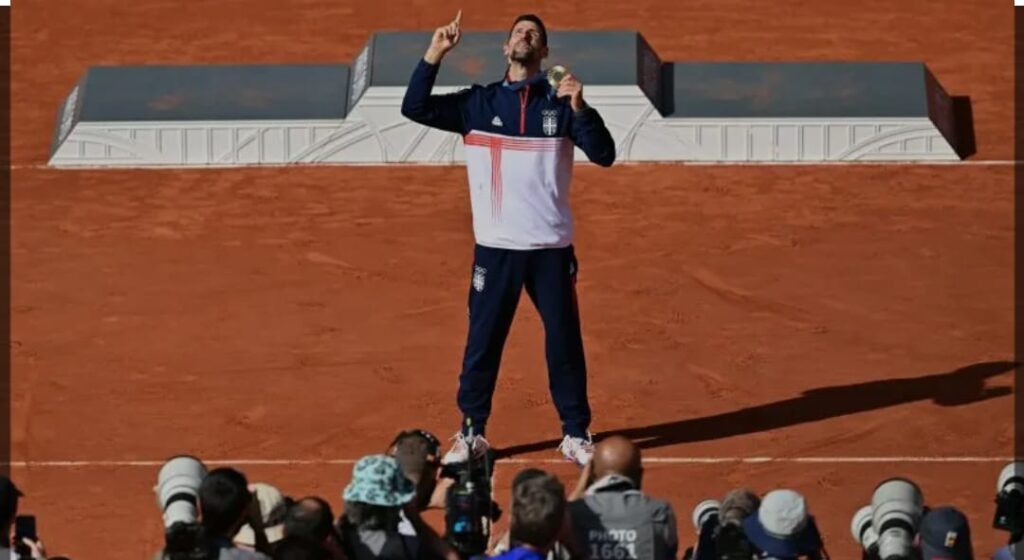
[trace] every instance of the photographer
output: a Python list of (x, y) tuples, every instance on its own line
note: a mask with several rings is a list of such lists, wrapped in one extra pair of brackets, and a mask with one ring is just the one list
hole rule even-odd
[(582, 557), (592, 560), (603, 560), (613, 558), (662, 559), (675, 559), (678, 549), (677, 524), (672, 506), (667, 502), (647, 496), (641, 490), (643, 471), (640, 450), (633, 442), (623, 436), (612, 436), (600, 442), (596, 447), (592, 460), (584, 469), (568, 506), (573, 529)]
[(946, 506), (929, 510), (922, 518), (919, 530), (919, 546), (922, 560), (974, 560), (971, 533), (968, 520), (963, 513), (954, 508)]
[(1020, 557), (1021, 551), (1024, 547), (1021, 543), (1024, 542), (1024, 462), (1009, 462), (1002, 469), (997, 480), (996, 508), (993, 527), (1010, 533), (1009, 544), (997, 550), (993, 556), (992, 560), (1014, 560)]
[[(353, 470), (353, 479), (343, 492), (345, 510), (339, 522), (339, 527), (349, 560), (368, 560), (374, 558), (382, 558), (386, 560), (406, 560), (430, 558), (432, 554), (450, 560), (459, 560), (457, 556), (436, 532), (423, 521), (416, 505), (413, 501), (417, 494), (415, 485), (402, 472), (394, 458), (384, 455), (365, 456), (357, 462)], [(403, 513), (413, 527), (418, 539), (406, 540), (398, 530)]]
[[(412, 550), (419, 545), (419, 533), (405, 509), (414, 509), (419, 512), (434, 508), (444, 510), (446, 490), (453, 484), (454, 480), (448, 477), (439, 478), (441, 465), (439, 456), (440, 443), (432, 433), (419, 429), (402, 431), (392, 442), (387, 453), (396, 460), (404, 475), (416, 486), (416, 496), (402, 511), (398, 530)], [(428, 556), (443, 557), (450, 555), (452, 551), (446, 542), (431, 544), (425, 552)]]
[(729, 491), (720, 503), (714, 500), (707, 500), (698, 504), (693, 513), (693, 522), (699, 534), (696, 550), (688, 548), (683, 560), (749, 560), (755, 553), (753, 545), (749, 541), (743, 531), (743, 520), (758, 510), (760, 499), (756, 494), (744, 487)]
[(858, 510), (851, 520), (850, 530), (855, 541), (861, 545), (862, 560), (892, 560), (925, 559), (962, 560), (971, 558), (970, 543), (970, 532), (966, 517), (955, 509), (948, 507), (942, 507), (931, 510), (925, 506), (925, 499), (920, 487), (912, 480), (900, 476), (882, 480), (872, 493), (871, 502)]
[[(231, 468), (220, 468), (212, 471), (204, 478), (199, 490), (199, 504), (202, 533), (200, 540), (200, 547), (204, 546), (220, 560), (268, 560), (269, 546), (264, 531), (259, 501), (249, 490), (247, 478), (240, 472)], [(233, 538), (242, 526), (248, 522), (255, 532), (255, 551), (244, 550), (234, 545)]]
[[(268, 560), (270, 547), (264, 531), (259, 501), (249, 489), (249, 483), (245, 475), (235, 469), (223, 468), (214, 470), (204, 476), (198, 490), (200, 520), (198, 524), (194, 522), (174, 524), (168, 533), (166, 547), (155, 558), (159, 560), (196, 559), (223, 560)], [(246, 522), (252, 526), (255, 537), (255, 550), (251, 551), (235, 547), (232, 540)]]
[[(314, 496), (309, 496), (299, 500), (286, 511), (283, 521), (283, 536), (288, 537), (305, 539), (316, 544), (320, 551), (330, 560), (346, 560), (340, 538), (333, 524), (333, 513), (329, 504), (321, 498)], [(275, 555), (278, 547), (275, 547)]]
[[(267, 483), (259, 482), (250, 485), (249, 489), (259, 504), (261, 517), (267, 541), (272, 547), (283, 537), (283, 519), (288, 506), (288, 500), (277, 488)], [(249, 523), (245, 523), (233, 538), (234, 545), (247, 550), (255, 550), (256, 540), (255, 532)]]
[[(19, 500), (23, 495), (10, 479), (4, 476), (0, 476), (0, 529), (6, 540), (0, 543), (0, 560), (23, 558), (31, 558), (37, 560), (46, 560), (46, 552), (41, 542), (34, 536), (23, 536), (19, 539), (18, 531), (13, 531), (17, 517)], [(6, 545), (13, 542), (15, 549), (14, 554)]]
[(545, 560), (556, 544), (560, 534), (566, 533), (568, 517), (566, 500), (563, 484), (554, 476), (535, 469), (529, 469), (518, 474), (513, 481), (510, 528), (508, 538), (510, 549), (493, 557), (502, 560)]
[[(400, 432), (389, 446), (388, 454), (396, 460), (403, 473), (416, 487), (415, 505), (421, 512), (430, 509), (444, 509), (445, 490), (454, 481), (450, 478), (439, 477), (441, 465), (439, 456), (440, 442), (432, 433), (419, 429)], [(411, 529), (411, 525), (404, 521), (401, 527)]]
[(743, 522), (744, 533), (760, 554), (759, 558), (772, 558), (776, 560), (806, 558), (812, 560), (828, 560), (827, 555), (813, 516), (808, 515), (805, 498), (794, 490), (773, 490), (765, 495), (756, 513), (747, 517)]

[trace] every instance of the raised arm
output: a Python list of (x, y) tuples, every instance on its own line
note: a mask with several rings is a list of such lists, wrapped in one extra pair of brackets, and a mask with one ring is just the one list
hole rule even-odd
[(557, 97), (569, 97), (573, 115), (570, 135), (574, 143), (582, 149), (590, 161), (605, 167), (609, 167), (614, 163), (616, 155), (615, 143), (597, 110), (587, 105), (583, 98), (583, 85), (577, 78), (570, 73), (565, 76), (558, 84)]
[(616, 156), (616, 145), (602, 118), (596, 109), (588, 106), (578, 112), (574, 112), (572, 121), (571, 136), (575, 144), (581, 148), (590, 161), (604, 167), (609, 167), (614, 163)]
[(436, 95), (431, 94), (438, 73), (441, 60), (461, 40), (461, 9), (452, 22), (435, 30), (430, 46), (414, 70), (402, 103), (401, 114), (413, 121), (423, 125), (461, 134), (465, 132), (465, 125), (462, 111), (470, 90), (463, 90), (452, 94)]

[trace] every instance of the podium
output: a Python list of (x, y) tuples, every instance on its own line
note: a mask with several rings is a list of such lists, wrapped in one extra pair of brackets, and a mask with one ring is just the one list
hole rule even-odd
[[(90, 67), (58, 109), (49, 164), (56, 167), (183, 167), (336, 164), (458, 164), (464, 161), (461, 136), (424, 127), (401, 117), (400, 108), (408, 79), (429, 43), (429, 32), (381, 32), (373, 34), (351, 64), (307, 65), (239, 65)], [(665, 62), (637, 31), (624, 31), (556, 31), (549, 35), (550, 56), (542, 66), (565, 65), (584, 83), (584, 98), (600, 112), (616, 142), (618, 162), (747, 162), (958, 161), (958, 131), (951, 98), (925, 64), (916, 62)], [(434, 91), (441, 94), (502, 80), (507, 66), (501, 50), (508, 31), (465, 32), (459, 45), (443, 60)], [(576, 150), (577, 161), (587, 161), (581, 150)]]

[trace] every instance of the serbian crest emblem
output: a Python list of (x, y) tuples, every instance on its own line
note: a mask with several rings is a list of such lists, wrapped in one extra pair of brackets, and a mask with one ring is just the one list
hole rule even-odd
[(558, 124), (557, 120), (558, 110), (542, 110), (542, 131), (548, 136), (554, 136), (556, 133)]

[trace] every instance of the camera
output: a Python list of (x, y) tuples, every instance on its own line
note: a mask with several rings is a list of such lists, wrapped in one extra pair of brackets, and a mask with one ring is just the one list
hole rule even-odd
[(692, 510), (691, 519), (698, 534), (698, 542), (695, 547), (690, 547), (685, 550), (682, 560), (692, 560), (696, 558), (695, 553), (700, 554), (700, 558), (710, 558), (709, 554), (713, 554), (714, 543), (712, 539), (714, 531), (718, 526), (718, 522), (721, 504), (716, 500), (709, 499), (701, 502)]
[(171, 457), (159, 470), (157, 485), (153, 488), (157, 495), (158, 506), (162, 509), (165, 529), (177, 523), (193, 523), (198, 519), (197, 501), (199, 489), (207, 473), (205, 465), (197, 458), (186, 455)]
[(856, 512), (851, 521), (851, 533), (854, 539), (861, 547), (864, 560), (909, 560), (919, 555), (914, 543), (920, 521), (924, 511), (923, 496), (919, 487), (911, 481), (901, 478), (892, 478), (881, 482), (873, 493), (871, 505), (862, 507)]
[(718, 500), (709, 499), (701, 502), (694, 508), (691, 517), (695, 528), (699, 531), (708, 523), (718, 524), (721, 508), (721, 504)]
[(858, 510), (853, 517), (851, 523), (851, 533), (854, 539), (862, 547), (862, 560), (873, 560), (878, 558), (878, 535), (872, 525), (873, 519), (873, 506), (867, 505)]
[(164, 558), (171, 560), (212, 560), (218, 557), (216, 551), (212, 553), (208, 550), (209, 546), (205, 537), (205, 531), (199, 523), (191, 523), (177, 522), (165, 531)]
[(485, 554), (489, 543), (491, 523), (497, 521), (501, 513), (500, 509), (493, 500), (491, 478), (495, 456), (490, 450), (484, 456), (478, 458), (471, 456), (467, 462), (443, 465), (440, 476), (453, 479), (454, 483), (447, 490), (445, 504), (445, 538), (449, 545), (463, 558)]
[(157, 483), (154, 489), (158, 504), (162, 511), (165, 530), (165, 556), (173, 558), (205, 558), (207, 554), (203, 531), (198, 521), (198, 495), (201, 484), (207, 473), (205, 465), (197, 458), (186, 455), (169, 458), (159, 471)]
[[(695, 560), (749, 560), (755, 555), (755, 549), (746, 537), (740, 524), (744, 515), (731, 511), (737, 507), (726, 507), (729, 511), (723, 511), (723, 503), (711, 499), (700, 502), (694, 509), (690, 518), (699, 534), (696, 549), (688, 549), (684, 558)], [(738, 492), (736, 490), (726, 497), (726, 501), (733, 504), (737, 501), (729, 498)]]
[(13, 557), (28, 559), (32, 557), (31, 549), (24, 543), (23, 539), (28, 539), (32, 541), (37, 541), (38, 537), (36, 533), (36, 517), (28, 515), (18, 515), (15, 519), (14, 552), (16, 556)]
[(1014, 542), (1020, 541), (1024, 534), (1024, 462), (1010, 462), (1001, 471), (997, 481), (996, 509), (993, 524), (994, 528), (1012, 533), (1009, 541)]
[(471, 459), (465, 463), (446, 465), (441, 474), (456, 481), (447, 489), (445, 505), (445, 538), (455, 551), (465, 558), (486, 553), (490, 534), (490, 523), (497, 520), (499, 513), (498, 506), (492, 501), (490, 474), (494, 458), (485, 457), (480, 459)]

